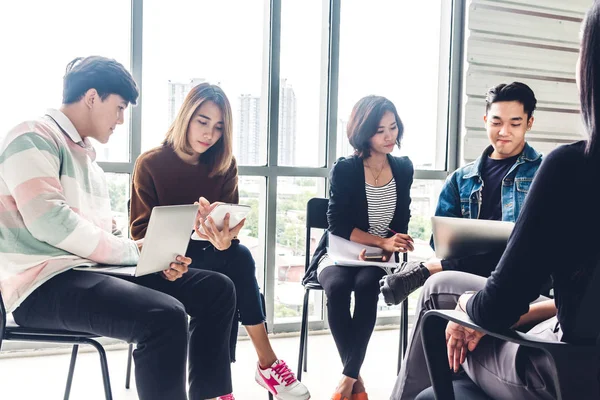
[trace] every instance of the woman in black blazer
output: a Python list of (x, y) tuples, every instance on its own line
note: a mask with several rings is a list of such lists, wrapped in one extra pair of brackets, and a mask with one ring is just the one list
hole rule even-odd
[[(339, 159), (333, 167), (330, 176), (330, 195), (328, 211), (329, 233), (361, 244), (381, 248), (387, 260), (396, 252), (413, 251), (413, 239), (406, 234), (410, 217), (410, 189), (413, 179), (413, 165), (407, 157), (395, 157), (390, 154), (401, 142), (403, 126), (394, 105), (384, 97), (369, 96), (362, 99), (354, 106), (350, 119), (347, 132), (349, 140), (356, 152), (353, 156)], [(327, 235), (323, 235), (303, 282), (319, 282), (326, 292), (329, 324), (344, 366), (343, 375), (331, 400), (367, 400), (363, 382), (359, 374), (369, 340), (375, 325), (380, 280), (387, 272), (381, 267), (352, 267), (335, 265), (327, 255)], [(354, 290), (354, 314), (350, 314), (350, 298)]]

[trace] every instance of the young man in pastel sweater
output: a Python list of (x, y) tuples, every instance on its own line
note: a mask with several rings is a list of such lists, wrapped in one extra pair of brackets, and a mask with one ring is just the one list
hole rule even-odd
[(96, 154), (90, 138), (106, 144), (117, 126), (124, 123), (124, 110), (138, 99), (138, 89), (132, 77), (120, 63), (110, 59), (95, 56), (74, 60), (68, 64), (64, 78), (63, 103), (59, 110), (51, 109), (38, 119), (21, 123), (5, 135), (0, 145), (0, 291), (7, 309), (19, 325), (32, 328), (66, 329), (110, 337), (138, 344), (134, 354), (137, 391), (141, 400), (187, 400), (186, 365), (189, 353), (189, 398), (196, 400), (226, 396), (232, 392), (229, 349), (229, 336), (235, 308), (235, 293), (231, 280), (220, 274), (203, 270), (188, 270), (190, 258), (179, 256), (159, 274), (125, 278), (90, 272), (76, 271), (72, 268), (87, 261), (119, 265), (136, 264), (143, 243), (115, 235), (105, 175), (96, 162)]

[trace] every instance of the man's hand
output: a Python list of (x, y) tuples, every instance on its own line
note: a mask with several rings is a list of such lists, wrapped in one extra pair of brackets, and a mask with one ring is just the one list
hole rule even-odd
[(414, 250), (414, 241), (409, 235), (405, 234), (398, 233), (389, 238), (383, 239), (381, 244), (379, 247), (383, 250), (390, 253), (397, 252), (405, 252)]
[(135, 242), (137, 246), (139, 251), (141, 252), (143, 246), (144, 238), (140, 238), (142, 239), (135, 240)]
[(230, 214), (226, 213), (224, 220), (223, 229), (219, 230), (211, 217), (205, 218), (200, 218), (199, 222), (205, 233), (199, 232), (199, 227), (195, 227), (195, 232), (201, 239), (210, 241), (217, 250), (223, 251), (229, 248), (233, 239), (238, 235), (245, 222), (245, 219), (241, 220), (236, 226), (231, 229), (229, 228)]
[[(450, 368), (455, 372), (458, 372), (459, 366), (465, 361), (468, 351), (474, 351), (485, 333), (475, 330), (453, 322), (449, 322), (445, 331), (446, 336), (448, 360)], [(459, 299), (456, 310), (464, 313), (465, 305), (472, 294), (463, 294)]]
[(176, 262), (172, 262), (169, 268), (163, 271), (162, 272), (162, 276), (166, 279), (170, 281), (174, 281), (182, 277), (182, 275), (188, 272), (189, 266), (193, 260), (191, 258), (179, 255), (176, 259)]

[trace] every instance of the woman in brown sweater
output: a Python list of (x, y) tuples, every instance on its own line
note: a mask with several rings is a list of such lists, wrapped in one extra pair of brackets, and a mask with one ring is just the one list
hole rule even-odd
[[(137, 160), (132, 180), (130, 232), (135, 240), (145, 236), (151, 211), (154, 206), (189, 204), (199, 201), (207, 211), (217, 202), (239, 203), (237, 166), (232, 153), (232, 114), (229, 101), (220, 87), (204, 83), (193, 88), (187, 96), (162, 145), (143, 154)], [(255, 264), (250, 251), (236, 239), (244, 221), (233, 227), (224, 227), (220, 232), (204, 214), (200, 221), (207, 230), (205, 235), (199, 234), (203, 240), (190, 240), (186, 255), (194, 260), (190, 267), (210, 270), (222, 273), (232, 280), (236, 288), (238, 315), (252, 341), (258, 356), (258, 363), (255, 375), (256, 381), (272, 393), (278, 400), (303, 400), (311, 398), (308, 391), (295, 377), (284, 361), (279, 360), (271, 347), (264, 324), (265, 317), (258, 285), (255, 275)], [(221, 399), (234, 399), (232, 394)], [(234, 344), (237, 338), (232, 338)]]

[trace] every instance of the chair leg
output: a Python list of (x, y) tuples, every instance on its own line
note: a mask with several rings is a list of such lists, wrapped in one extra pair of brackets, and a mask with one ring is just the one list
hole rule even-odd
[(303, 302), (302, 316), (300, 338), (300, 344), (298, 362), (297, 377), (299, 381), (301, 380), (303, 368), (305, 364), (306, 357), (305, 355), (307, 338), (308, 334), (308, 309), (309, 295), (310, 289), (305, 289), (304, 301)]
[(402, 302), (401, 306), (400, 317), (399, 342), (398, 358), (397, 373), (401, 372), (400, 371), (404, 355), (406, 354), (408, 337), (408, 298)]
[(455, 400), (454, 392), (452, 382), (452, 375), (448, 364), (446, 343), (445, 338), (445, 331), (448, 321), (436, 316), (428, 316), (426, 313), (422, 321), (421, 336), (429, 374), (432, 384), (436, 400)]
[(131, 388), (130, 387), (130, 381), (131, 375), (132, 359), (133, 345), (131, 342), (128, 347), (127, 364), (125, 387), (127, 389)]
[(308, 372), (307, 362), (308, 358), (308, 326), (305, 328), (307, 332), (305, 337), (304, 348), (303, 367), (304, 372)]
[(68, 400), (70, 396), (70, 394), (73, 378), (76, 361), (77, 356), (78, 352), (78, 345), (76, 344), (74, 345), (73, 345), (69, 369), (66, 386), (64, 396), (64, 400)]
[(101, 368), (105, 395), (106, 400), (113, 400), (111, 387), (107, 360), (106, 353), (103, 347), (97, 341), (90, 339), (86, 339), (82, 341), (82, 342), (93, 346), (98, 352), (100, 359)]

